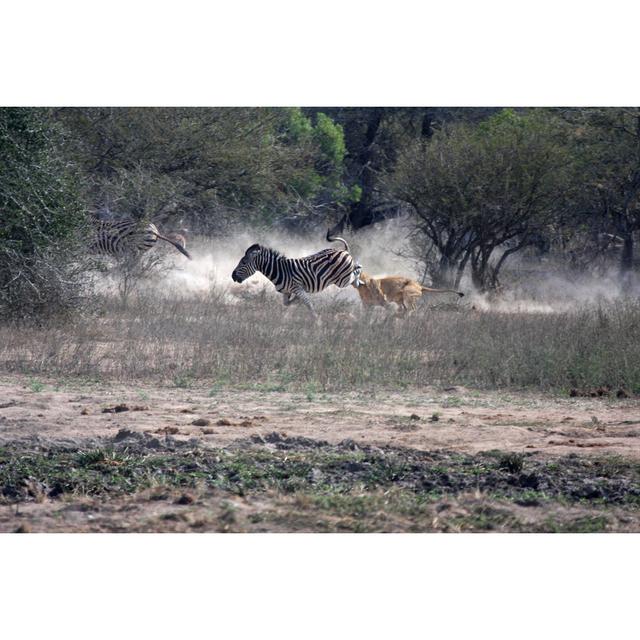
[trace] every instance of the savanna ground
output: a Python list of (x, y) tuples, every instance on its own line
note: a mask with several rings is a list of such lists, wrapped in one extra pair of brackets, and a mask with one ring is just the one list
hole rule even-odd
[(243, 288), (210, 287), (207, 292), (133, 295), (126, 304), (106, 296), (100, 316), (40, 327), (0, 327), (0, 531), (640, 531), (640, 345), (640, 306), (635, 300), (586, 305), (553, 313), (472, 308), (474, 303), (425, 305), (404, 321), (382, 311), (364, 314), (349, 296), (325, 295), (321, 326), (315, 326), (303, 308), (284, 308), (269, 289), (248, 286)]

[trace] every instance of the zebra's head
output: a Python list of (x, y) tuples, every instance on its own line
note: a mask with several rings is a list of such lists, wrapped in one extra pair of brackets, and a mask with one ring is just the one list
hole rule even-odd
[(232, 278), (234, 282), (241, 283), (256, 272), (257, 268), (255, 259), (260, 254), (262, 247), (258, 244), (254, 244), (246, 250), (244, 257), (240, 261), (232, 273)]

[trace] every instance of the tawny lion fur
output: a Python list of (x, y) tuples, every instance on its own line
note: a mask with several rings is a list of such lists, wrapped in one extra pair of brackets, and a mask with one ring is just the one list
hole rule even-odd
[(401, 276), (391, 276), (380, 278), (374, 278), (363, 272), (360, 276), (361, 285), (357, 289), (364, 306), (387, 306), (392, 302), (397, 304), (403, 312), (415, 311), (417, 300), (421, 298), (424, 293), (455, 293), (459, 296), (465, 296), (462, 292), (450, 289), (435, 289), (422, 286), (417, 281)]

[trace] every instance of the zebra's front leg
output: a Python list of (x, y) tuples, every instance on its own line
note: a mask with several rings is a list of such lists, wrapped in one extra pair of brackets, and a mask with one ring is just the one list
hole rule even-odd
[(283, 292), (283, 305), (288, 306), (295, 300), (296, 294), (294, 293), (287, 292)]
[(321, 321), (319, 317), (312, 304), (310, 295), (305, 291), (300, 288), (294, 290), (293, 295), (302, 301), (302, 302), (310, 311), (314, 317), (316, 324), (321, 324)]

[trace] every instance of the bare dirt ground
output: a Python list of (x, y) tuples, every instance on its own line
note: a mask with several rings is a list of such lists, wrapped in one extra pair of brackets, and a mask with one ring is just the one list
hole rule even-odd
[[(8, 491), (0, 504), (0, 531), (334, 531), (597, 530), (640, 531), (640, 513), (620, 503), (608, 504), (606, 498), (640, 490), (636, 476), (640, 454), (640, 400), (632, 398), (564, 398), (531, 393), (482, 392), (460, 387), (443, 389), (424, 388), (393, 392), (365, 390), (340, 393), (293, 392), (265, 389), (238, 390), (67, 383), (16, 376), (0, 378), (0, 449), (14, 452), (14, 460), (36, 451), (48, 460), (57, 451), (91, 452), (112, 447), (143, 442), (146, 453), (197, 452), (234, 450), (242, 443), (270, 469), (310, 455), (309, 486), (266, 487), (254, 493), (255, 468), (249, 474), (236, 458), (230, 478), (251, 479), (238, 490), (238, 482), (216, 485), (183, 479), (97, 495), (86, 489), (52, 491), (46, 481), (24, 472), (19, 490)], [(572, 486), (558, 491), (552, 504), (526, 493), (538, 489), (542, 466), (573, 459), (580, 466), (576, 482), (595, 487), (603, 476), (601, 459), (624, 460), (625, 485), (581, 494)], [(337, 459), (353, 477), (352, 485), (326, 484), (344, 493), (308, 493), (334, 469)], [(425, 491), (425, 468), (446, 467), (436, 485), (447, 494), (415, 502), (415, 496)], [(475, 485), (457, 476), (452, 462), (478, 466)], [(394, 494), (395, 486), (420, 467), (422, 485), (407, 484), (408, 493)], [(358, 466), (383, 464), (389, 481), (362, 475)], [(504, 494), (488, 496), (478, 479), (486, 471)], [(97, 457), (99, 468), (129, 464), (128, 459)], [(387, 462), (401, 460), (404, 471), (389, 476)], [(495, 465), (480, 452), (496, 451), (502, 456)], [(319, 458), (317, 442), (323, 443), (328, 457)], [(609, 470), (605, 476), (613, 483), (618, 472)], [(587, 461), (600, 465), (597, 477)], [(278, 456), (265, 462), (260, 456), (273, 453)], [(201, 466), (202, 473), (211, 466), (206, 459)], [(427, 457), (441, 451), (441, 458)]]
[(348, 439), (372, 445), (391, 445), (425, 450), (442, 449), (472, 453), (494, 449), (519, 452), (528, 451), (543, 455), (605, 453), (640, 459), (640, 399), (561, 398), (525, 392), (519, 393), (476, 391), (460, 387), (443, 390), (428, 388), (400, 392), (366, 391), (337, 394), (266, 391), (228, 391), (206, 388), (156, 388), (142, 384), (134, 388), (114, 385), (70, 385), (21, 377), (0, 379), (0, 443), (21, 441), (76, 445), (98, 444), (113, 437), (122, 429), (163, 437), (169, 435), (178, 440), (199, 439), (205, 446), (222, 447), (237, 439), (279, 431), (288, 435), (325, 440), (333, 444)]

